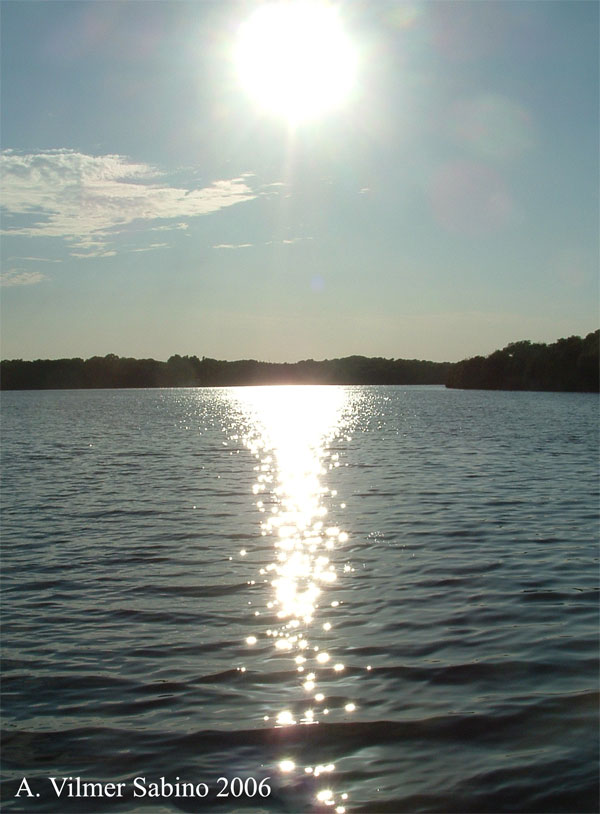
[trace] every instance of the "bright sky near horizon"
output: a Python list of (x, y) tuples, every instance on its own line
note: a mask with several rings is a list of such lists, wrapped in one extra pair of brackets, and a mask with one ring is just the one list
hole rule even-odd
[(549, 341), (598, 328), (598, 3), (584, 0), (521, 2), (392, 2), (377, 0), (310, 4), (310, 17), (273, 13), (269, 23), (257, 22), (258, 2), (105, 2), (32, 2), (1, 2), (2, 132), (2, 358), (49, 358), (113, 354), (164, 359), (175, 353), (230, 359), (254, 358), (271, 362), (358, 355), (455, 361), (522, 339)]

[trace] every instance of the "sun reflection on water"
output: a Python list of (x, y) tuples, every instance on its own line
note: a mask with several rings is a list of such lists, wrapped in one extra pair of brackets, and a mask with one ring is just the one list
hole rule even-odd
[[(255, 632), (245, 640), (250, 647), (266, 636), (273, 641), (274, 656), (288, 658), (292, 669), (297, 673), (300, 698), (293, 699), (290, 708), (274, 711), (275, 726), (317, 725), (320, 717), (329, 715), (325, 695), (318, 687), (320, 680), (341, 676), (345, 665), (329, 651), (333, 642), (335, 623), (317, 618), (323, 610), (329, 615), (341, 604), (327, 595), (338, 581), (335, 552), (348, 541), (348, 534), (336, 524), (328, 522), (326, 502), (335, 498), (336, 493), (325, 486), (324, 477), (328, 470), (339, 466), (339, 456), (331, 447), (332, 439), (345, 432), (348, 391), (335, 387), (246, 387), (235, 393), (250, 428), (243, 440), (256, 458), (256, 481), (253, 486), (257, 507), (264, 516), (260, 534), (273, 542), (273, 560), (260, 569), (261, 576), (270, 587), (267, 608), (271, 620), (269, 629)], [(316, 801), (329, 807), (335, 804), (335, 794), (328, 788), (317, 788)], [(290, 756), (284, 756), (278, 766), (282, 773), (291, 774), (297, 766)], [(303, 769), (314, 777), (333, 771), (333, 764)], [(355, 710), (355, 703), (345, 703), (345, 714)], [(343, 574), (353, 569), (342, 568)]]

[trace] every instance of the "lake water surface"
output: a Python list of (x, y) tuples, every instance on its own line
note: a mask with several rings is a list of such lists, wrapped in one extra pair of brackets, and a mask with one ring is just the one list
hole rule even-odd
[[(590, 394), (520, 393), (447, 390), (440, 387), (267, 387), (261, 388), (3, 392), (3, 811), (291, 812), (592, 812), (598, 810), (598, 397)], [(120, 797), (111, 786), (76, 789), (79, 783), (122, 783)]]

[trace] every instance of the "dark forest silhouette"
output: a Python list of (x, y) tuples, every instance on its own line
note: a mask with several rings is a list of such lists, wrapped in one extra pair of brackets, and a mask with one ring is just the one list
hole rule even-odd
[(366, 384), (378, 385), (443, 384), (453, 388), (572, 391), (599, 391), (599, 350), (600, 330), (583, 338), (572, 336), (549, 345), (527, 341), (516, 342), (485, 357), (479, 356), (454, 363), (399, 359), (370, 358), (357, 356), (321, 361), (307, 360), (294, 363), (269, 363), (252, 360), (222, 361), (205, 357), (173, 355), (165, 362), (148, 359), (125, 358), (112, 354), (101, 357), (27, 361), (9, 360), (0, 363), (0, 387), (5, 390), (36, 389), (191, 387), (285, 384)]
[(31, 361), (14, 360), (1, 362), (1, 388), (6, 389), (123, 388), (152, 387), (190, 387), (281, 384), (444, 384), (451, 364), (411, 360), (393, 360), (358, 356), (322, 361), (307, 360), (295, 363), (269, 363), (247, 360), (229, 362), (203, 357), (173, 355), (166, 363), (150, 359), (123, 358), (110, 354), (103, 357)]
[(525, 341), (514, 342), (486, 357), (478, 356), (454, 364), (449, 371), (446, 386), (454, 388), (522, 390), (598, 392), (599, 388), (599, 362), (600, 330), (583, 337), (573, 336), (561, 339), (550, 345)]

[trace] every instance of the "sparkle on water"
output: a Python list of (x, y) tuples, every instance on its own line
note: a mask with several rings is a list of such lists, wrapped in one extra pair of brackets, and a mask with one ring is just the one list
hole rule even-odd
[[(335, 524), (327, 524), (327, 509), (324, 504), (328, 491), (322, 482), (327, 469), (339, 465), (338, 456), (329, 449), (330, 440), (342, 429), (347, 395), (341, 388), (309, 387), (272, 387), (268, 388), (246, 388), (236, 393), (243, 414), (251, 428), (244, 440), (256, 458), (256, 482), (253, 487), (259, 510), (265, 510), (260, 535), (273, 541), (273, 561), (259, 570), (262, 576), (270, 580), (271, 594), (266, 604), (279, 626), (257, 631), (246, 639), (247, 645), (254, 645), (263, 637), (270, 638), (277, 653), (288, 657), (298, 674), (300, 694), (317, 706), (294, 706), (274, 712), (275, 725), (280, 727), (317, 724), (321, 715), (328, 715), (330, 710), (322, 705), (326, 695), (317, 691), (319, 677), (326, 673), (328, 679), (344, 672), (344, 664), (338, 661), (331, 665), (331, 653), (323, 647), (323, 636), (332, 632), (332, 624), (318, 619), (320, 609), (337, 608), (340, 602), (327, 600), (327, 590), (339, 578), (332, 558), (335, 548), (348, 542), (348, 534)], [(317, 792), (317, 800), (328, 806), (335, 805), (335, 796), (329, 788)], [(289, 773), (295, 769), (295, 762), (286, 755), (279, 763), (280, 772)], [(315, 776), (335, 770), (333, 763), (310, 770)], [(311, 645), (311, 633), (319, 633), (320, 645)], [(354, 703), (345, 703), (345, 713), (355, 710)]]

